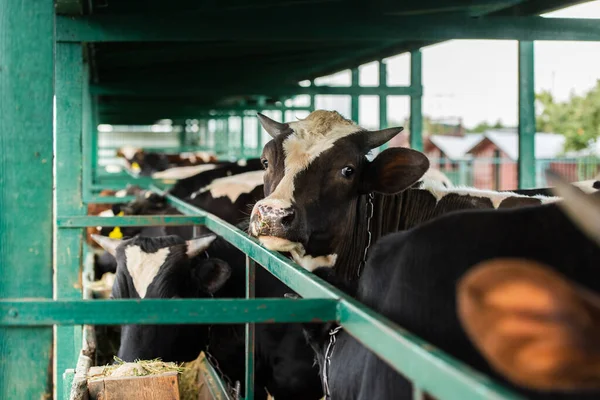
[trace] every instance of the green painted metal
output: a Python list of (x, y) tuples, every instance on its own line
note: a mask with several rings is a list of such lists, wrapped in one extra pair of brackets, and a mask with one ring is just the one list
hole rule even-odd
[[(387, 104), (387, 95), (383, 94), (379, 94), (379, 129), (383, 129), (388, 127)], [(379, 88), (383, 88), (387, 87), (387, 65), (381, 59), (379, 62)], [(379, 147), (380, 151), (382, 151), (389, 147), (389, 143), (385, 143), (385, 144)]]
[(180, 149), (185, 147), (187, 145), (186, 140), (186, 126), (184, 123), (182, 126), (181, 124), (180, 130), (178, 134), (179, 146)]
[[(164, 97), (168, 98), (176, 96), (189, 97), (198, 96), (198, 93), (204, 93), (212, 91), (218, 92), (218, 88), (211, 88), (204, 84), (200, 84), (177, 82), (168, 83), (154, 82), (139, 82), (132, 81), (128, 82), (91, 85), (92, 94), (99, 95), (124, 96), (151, 96), (159, 93)], [(275, 86), (267, 90), (275, 96), (316, 95), (377, 95), (381, 93), (398, 96), (413, 94), (413, 88), (404, 86), (390, 86), (385, 88), (352, 86), (312, 86), (306, 87), (290, 85), (286, 86)], [(200, 117), (206, 116), (229, 115), (255, 110), (279, 110), (277, 106), (266, 105), (265, 107), (252, 107), (217, 110), (209, 109), (194, 109), (186, 111), (187, 114), (194, 114)], [(230, 94), (247, 95), (256, 95), (241, 89)], [(308, 107), (300, 106), (294, 106), (292, 111), (308, 111)], [(130, 112), (139, 113), (147, 110), (141, 107)], [(106, 106), (103, 112), (111, 111), (111, 106)], [(163, 107), (160, 111), (164, 110), (168, 105), (168, 99)], [(118, 107), (112, 111), (119, 111)]]
[[(309, 41), (374, 42), (398, 39), (405, 40), (493, 39), (498, 40), (557, 40), (600, 41), (600, 25), (593, 19), (546, 18), (538, 17), (490, 17), (472, 18), (459, 15), (439, 16), (389, 16), (385, 18), (362, 15), (341, 17), (336, 19), (312, 17), (310, 30), (305, 29), (304, 20), (300, 18), (286, 21), (286, 29), (274, 35), (267, 20), (262, 24), (251, 18), (238, 20), (234, 26), (223, 24), (218, 20), (205, 19), (201, 27), (196, 24), (198, 15), (185, 15), (183, 25), (179, 24), (181, 16), (173, 24), (165, 23), (165, 15), (153, 17), (146, 15), (115, 16), (106, 15), (74, 18), (70, 17), (57, 17), (57, 40), (71, 42), (178, 42), (235, 40), (253, 42), (305, 42)], [(364, 29), (355, 29), (359, 25)]]
[(423, 126), (422, 107), (422, 54), (420, 50), (411, 52), (410, 68), (411, 86), (417, 90), (419, 94), (411, 95), (410, 100), (410, 144), (411, 148), (419, 151), (423, 151), (422, 126)]
[[(316, 105), (315, 94), (313, 93), (311, 94), (310, 95), (310, 102), (309, 111), (311, 112), (315, 110), (316, 109)], [(311, 80), (310, 82), (310, 86), (314, 88), (315, 84), (314, 80)]]
[(304, 298), (338, 299), (338, 318), (345, 330), (408, 378), (417, 386), (438, 398), (451, 399), (482, 399), (519, 398), (506, 389), (496, 384), (488, 378), (474, 371), (455, 359), (435, 350), (424, 341), (402, 329), (392, 322), (381, 316), (281, 255), (269, 251), (260, 245), (256, 239), (250, 237), (235, 227), (214, 216), (158, 190), (156, 191), (166, 196), (168, 202), (184, 214), (201, 215), (206, 217), (206, 227), (235, 246)]
[[(245, 323), (245, 338), (246, 342), (245, 363), (246, 368), (245, 387), (246, 391), (245, 396), (245, 400), (254, 400), (255, 356), (255, 327), (253, 323)], [(246, 257), (246, 300), (254, 299), (255, 295), (256, 263), (248, 257)]]
[(98, 152), (99, 148), (98, 137), (98, 106), (97, 99), (89, 93), (89, 82), (87, 82), (87, 89), (90, 96), (91, 102), (92, 113), (91, 117), (90, 142), (91, 153), (90, 157), (91, 163), (91, 185), (95, 184), (98, 178)]
[[(208, 107), (202, 102), (202, 98), (193, 97), (185, 99), (148, 100), (137, 98), (132, 99), (122, 98), (110, 103), (100, 106), (99, 109), (102, 112), (119, 111), (125, 108), (130, 112), (136, 112), (149, 110), (154, 111), (162, 111), (166, 110), (173, 111), (183, 111), (188, 110), (190, 114), (214, 116), (219, 115), (229, 116), (250, 115), (254, 113), (255, 106), (250, 105), (226, 107)], [(308, 111), (310, 106), (291, 106), (289, 111)], [(280, 106), (269, 104), (263, 106), (262, 110), (281, 110)], [(99, 86), (93, 86), (97, 89)]]
[(519, 188), (524, 189), (535, 187), (535, 142), (534, 142), (536, 126), (535, 115), (535, 98), (534, 75), (534, 42), (519, 42), (518, 49), (519, 54), (518, 61), (519, 66), (518, 70), (519, 88), (519, 148), (518, 171)]
[(201, 364), (205, 367), (205, 370), (200, 370), (203, 376), (213, 400), (229, 400), (230, 397), (224, 385), (222, 380), (209, 361), (205, 358), (201, 360)]
[(77, 228), (101, 226), (107, 227), (114, 226), (121, 226), (125, 227), (134, 226), (181, 226), (201, 224), (205, 223), (205, 216), (200, 216), (162, 215), (149, 215), (147, 216), (123, 216), (111, 217), (89, 216), (60, 216), (56, 218), (57, 227), (62, 228)]
[(62, 386), (63, 390), (58, 393), (62, 393), (62, 399), (66, 400), (70, 400), (70, 395), (71, 389), (75, 375), (75, 370), (71, 368), (65, 370), (62, 376)]
[(521, 398), (507, 389), (500, 387), (489, 378), (461, 363), (414, 335), (375, 313), (364, 305), (351, 299), (342, 299), (339, 305), (339, 320), (345, 331), (349, 333), (413, 382), (413, 385), (420, 388), (436, 398), (450, 400), (477, 399), (517, 399)]
[(92, 98), (89, 92), (89, 74), (90, 76), (89, 64), (86, 63), (83, 67), (82, 85), (83, 91), (82, 98), (83, 102), (82, 107), (82, 130), (81, 141), (83, 150), (82, 159), (83, 177), (82, 175), (83, 191), (82, 197), (85, 198), (91, 191), (91, 187), (93, 183), (94, 175), (93, 168), (92, 131), (92, 112)]
[[(0, 0), (0, 232), (0, 298), (39, 297), (52, 298), (52, 197), (53, 109), (54, 9), (52, 0), (33, 0), (26, 3), (12, 0)], [(48, 399), (52, 394), (50, 369), (52, 365), (52, 329), (48, 327), (29, 329), (0, 327), (0, 399)]]
[[(360, 87), (359, 76), (359, 69), (354, 67), (351, 71), (351, 86), (354, 92), (350, 93), (351, 97), (351, 120), (358, 122), (359, 120), (359, 98), (360, 92), (355, 90)], [(323, 87), (319, 86), (317, 87), (320, 89)]]
[(240, 158), (244, 158), (245, 154), (245, 120), (244, 116), (240, 116), (240, 135), (239, 154)]
[(88, 196), (85, 196), (83, 200), (84, 204), (116, 204), (125, 203), (136, 200), (136, 196), (126, 196), (122, 197), (108, 196), (99, 196), (92, 195)]
[(227, 324), (253, 322), (258, 323), (282, 323), (328, 321), (336, 321), (336, 302), (332, 299), (289, 299), (285, 298), (251, 299), (214, 299), (167, 299), (69, 300), (0, 300), (0, 324), (4, 326), (14, 326), (79, 325), (83, 324), (106, 325), (141, 324)]
[[(84, 90), (83, 86), (84, 74), (83, 56), (81, 44), (65, 43), (57, 43), (56, 48), (55, 88), (56, 98), (56, 146), (55, 160), (56, 209), (57, 215), (64, 214), (77, 216), (87, 214), (83, 202), (83, 181), (84, 177), (83, 162), (82, 134), (84, 129)], [(56, 258), (54, 299), (82, 299), (82, 290), (79, 278), (83, 253), (83, 232), (79, 230), (71, 230), (57, 229), (55, 235), (57, 244), (55, 248)], [(55, 364), (55, 380), (58, 394), (62, 392), (60, 374), (67, 368), (76, 363), (81, 343), (81, 327), (70, 327), (60, 326), (56, 328), (55, 347), (56, 351)]]

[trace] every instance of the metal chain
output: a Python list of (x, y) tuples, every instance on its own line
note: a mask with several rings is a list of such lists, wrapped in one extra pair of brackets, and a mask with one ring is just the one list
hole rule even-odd
[(362, 270), (366, 263), (367, 258), (369, 249), (372, 241), (371, 224), (372, 219), (374, 214), (374, 205), (373, 203), (374, 195), (372, 192), (368, 194), (367, 201), (367, 233), (368, 237), (366, 246), (364, 251), (363, 258), (359, 264), (357, 274), (358, 277), (360, 277)]
[(331, 394), (329, 384), (329, 377), (328, 373), (334, 348), (336, 341), (336, 336), (338, 332), (342, 329), (342, 326), (338, 326), (329, 332), (330, 338), (325, 354), (325, 359), (323, 369), (323, 384), (325, 391), (325, 398), (330, 400)]

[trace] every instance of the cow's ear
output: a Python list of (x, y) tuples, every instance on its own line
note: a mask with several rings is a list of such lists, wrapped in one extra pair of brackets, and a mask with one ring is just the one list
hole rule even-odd
[(515, 384), (538, 390), (564, 391), (569, 390), (600, 389), (600, 297), (578, 287), (547, 267), (528, 260), (517, 259), (496, 259), (478, 265), (465, 276), (458, 284), (457, 302), (459, 318), (469, 337), (492, 366)]
[(429, 168), (429, 160), (425, 155), (417, 151), (406, 148), (391, 148), (385, 150), (376, 157), (372, 162), (368, 164), (363, 178), (361, 192), (367, 193), (372, 191), (387, 194), (394, 194), (402, 191), (410, 187), (422, 177)]
[(203, 291), (210, 294), (213, 294), (219, 290), (231, 276), (231, 268), (228, 263), (216, 258), (212, 258), (207, 260), (203, 260), (199, 265), (193, 269), (193, 273), (198, 280)]

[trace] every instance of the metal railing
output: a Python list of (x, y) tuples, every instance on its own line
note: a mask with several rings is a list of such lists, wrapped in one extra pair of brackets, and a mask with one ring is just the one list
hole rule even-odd
[[(507, 158), (488, 158), (480, 157), (460, 159), (435, 158), (430, 156), (431, 165), (445, 174), (455, 186), (465, 186), (495, 190), (512, 190), (518, 188), (518, 170), (517, 161)], [(591, 156), (587, 157), (544, 159), (535, 159), (535, 188), (548, 187), (544, 171), (549, 169), (559, 173), (571, 182), (593, 179), (600, 174), (600, 157)]]
[[(217, 217), (169, 195), (156, 187), (150, 187), (155, 192), (164, 195), (169, 203), (184, 215), (111, 217), (81, 216), (61, 216), (57, 218), (57, 229), (79, 229), (90, 226), (130, 226), (203, 225), (246, 254), (247, 263), (246, 299), (90, 300), (35, 300), (0, 300), (0, 325), (22, 326), (59, 325), (151, 324), (246, 323), (246, 400), (253, 400), (254, 364), (254, 323), (280, 323), (325, 321), (337, 321), (351, 335), (413, 383), (416, 400), (423, 399), (425, 393), (439, 399), (457, 400), (462, 399), (515, 399), (519, 396), (427, 343), (299, 266), (282, 255), (265, 249), (257, 240)], [(302, 299), (254, 299), (254, 277), (256, 262), (300, 295)], [(64, 376), (63, 386), (68, 386), (73, 379), (74, 371), (68, 371)]]

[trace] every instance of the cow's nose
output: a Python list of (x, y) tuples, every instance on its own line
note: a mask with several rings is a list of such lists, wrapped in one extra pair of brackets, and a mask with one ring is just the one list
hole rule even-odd
[(257, 235), (263, 235), (268, 236), (275, 235), (275, 236), (291, 227), (295, 219), (296, 214), (293, 208), (278, 208), (267, 205), (257, 205), (255, 212), (252, 216), (252, 222), (254, 225), (254, 230)]

